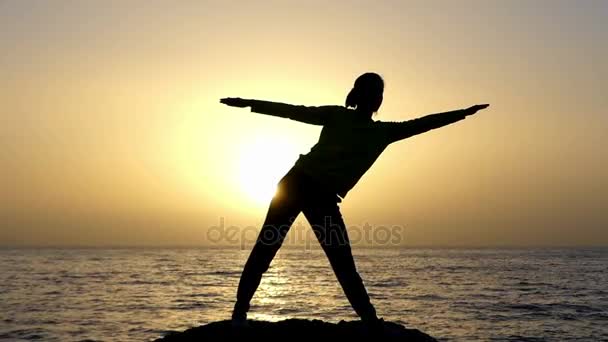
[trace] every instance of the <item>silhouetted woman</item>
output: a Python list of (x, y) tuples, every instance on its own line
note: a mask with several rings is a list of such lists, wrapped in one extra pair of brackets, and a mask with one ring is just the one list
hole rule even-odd
[(238, 325), (245, 324), (251, 300), (261, 280), (263, 274), (268, 268), (296, 217), (302, 212), (311, 225), (352, 307), (364, 322), (373, 323), (378, 322), (376, 311), (371, 303), (363, 282), (356, 269), (350, 246), (345, 224), (341, 215), (338, 205), (389, 144), (415, 135), (456, 122), (489, 106), (477, 105), (464, 109), (430, 115), (404, 122), (389, 122), (373, 121), (372, 116), (380, 107), (383, 100), (384, 81), (377, 73), (366, 73), (357, 78), (346, 99), (345, 106), (326, 106), (312, 107), (237, 98), (223, 98), (220, 102), (233, 107), (250, 107), (253, 112), (286, 118), (310, 124), (323, 126), (318, 143), (307, 154), (301, 155), (289, 172), (280, 180), (277, 193), (271, 201), (263, 226), (242, 273), (237, 293), (237, 299), (232, 316), (233, 322)]

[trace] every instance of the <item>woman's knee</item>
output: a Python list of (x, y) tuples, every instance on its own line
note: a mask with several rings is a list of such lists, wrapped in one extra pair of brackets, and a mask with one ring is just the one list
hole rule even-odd
[(267, 271), (271, 263), (279, 248), (279, 246), (268, 245), (261, 243), (256, 243), (248, 260), (245, 267), (257, 273), (263, 273)]

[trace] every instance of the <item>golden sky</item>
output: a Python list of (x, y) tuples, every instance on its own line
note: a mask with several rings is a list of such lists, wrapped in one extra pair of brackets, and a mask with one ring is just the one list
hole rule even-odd
[(253, 98), (308, 105), (342, 104), (356, 76), (367, 71), (379, 72), (386, 81), (385, 101), (376, 119), (396, 121), (487, 102), (492, 107), (462, 122), (391, 145), (340, 206), (348, 225), (402, 225), (405, 229), (399, 244), (436, 246), (485, 245), (608, 245), (608, 153), (604, 145), (608, 134), (608, 20), (608, 1), (258, 1), (40, 1), (0, 0), (0, 245), (207, 245), (207, 229), (223, 220), (226, 225), (257, 226), (263, 222), (269, 191), (297, 158), (315, 143), (321, 128), (219, 105), (220, 97)]

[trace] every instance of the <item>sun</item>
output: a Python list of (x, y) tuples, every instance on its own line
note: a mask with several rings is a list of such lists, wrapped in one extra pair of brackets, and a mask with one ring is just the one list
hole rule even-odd
[(248, 199), (259, 205), (266, 204), (270, 201), (276, 192), (277, 184), (280, 179), (294, 163), (298, 155), (296, 148), (291, 143), (284, 141), (277, 142), (270, 138), (260, 137), (253, 141), (249, 141), (243, 146), (239, 169), (239, 174), (241, 190), (244, 192)]

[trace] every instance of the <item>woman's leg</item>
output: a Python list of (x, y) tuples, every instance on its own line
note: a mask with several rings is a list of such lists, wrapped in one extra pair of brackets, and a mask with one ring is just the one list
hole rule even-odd
[(267, 271), (273, 259), (280, 247), (293, 222), (301, 210), (297, 198), (289, 198), (288, 194), (283, 193), (278, 195), (271, 201), (266, 218), (255, 245), (248, 258), (241, 276), (237, 292), (237, 301), (232, 315), (233, 319), (246, 319), (246, 314), (249, 309), (251, 300), (260, 283), (263, 273)]
[(303, 213), (311, 225), (323, 249), (327, 256), (341, 286), (351, 305), (357, 314), (365, 321), (373, 321), (377, 320), (376, 312), (371, 302), (362, 280), (356, 269), (345, 224), (344, 222), (337, 203), (330, 198), (326, 200), (316, 199), (309, 204), (304, 206)]

